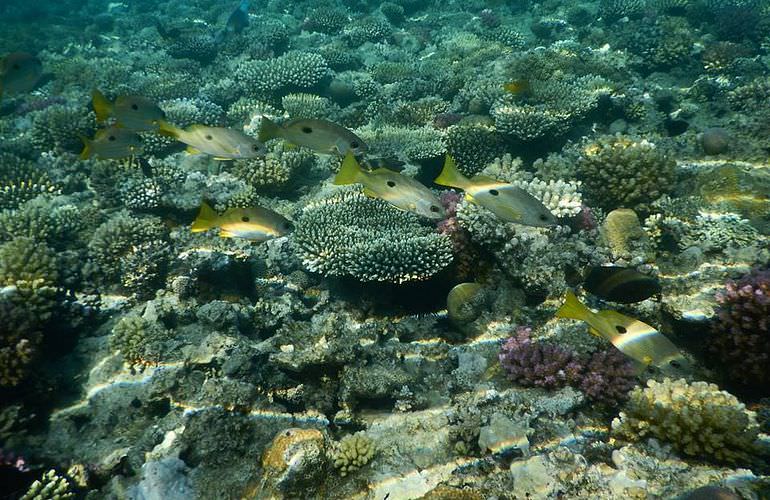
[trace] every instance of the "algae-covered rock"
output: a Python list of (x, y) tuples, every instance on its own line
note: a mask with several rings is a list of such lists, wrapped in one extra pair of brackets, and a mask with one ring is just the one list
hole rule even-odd
[(263, 454), (261, 462), (265, 472), (265, 487), (263, 493), (267, 495), (277, 495), (277, 498), (292, 498), (312, 489), (322, 480), (327, 459), (325, 437), (318, 429), (289, 428), (278, 433)]

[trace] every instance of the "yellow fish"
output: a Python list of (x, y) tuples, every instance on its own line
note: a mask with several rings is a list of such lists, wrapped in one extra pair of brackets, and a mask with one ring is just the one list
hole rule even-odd
[(557, 224), (555, 216), (537, 199), (524, 190), (511, 184), (500, 182), (484, 176), (476, 176), (470, 179), (459, 172), (452, 157), (447, 154), (443, 170), (434, 182), (440, 185), (462, 189), (465, 193), (466, 199), (489, 210), (502, 220), (537, 227), (545, 227)]
[(281, 126), (263, 116), (259, 136), (260, 141), (265, 142), (271, 139), (281, 138), (292, 144), (309, 148), (318, 153), (329, 154), (345, 155), (350, 151), (356, 156), (360, 156), (366, 153), (367, 149), (366, 144), (350, 130), (327, 120), (317, 119), (301, 119), (293, 120)]
[(619, 350), (629, 357), (645, 366), (652, 365), (662, 369), (682, 368), (689, 364), (675, 345), (662, 334), (652, 327), (640, 321), (612, 310), (593, 311), (579, 301), (572, 291), (568, 291), (566, 295), (566, 302), (556, 313), (556, 317), (574, 319), (582, 321), (589, 325), (589, 332), (611, 342)]
[(217, 160), (228, 160), (254, 158), (264, 156), (266, 151), (264, 145), (259, 141), (237, 130), (220, 127), (212, 127), (198, 124), (190, 126), (185, 129), (181, 129), (161, 119), (159, 123), (159, 134), (172, 137), (188, 146), (187, 151), (191, 154), (197, 154), (204, 153), (212, 156)]
[(22, 52), (16, 52), (5, 55), (0, 62), (0, 100), (4, 94), (9, 94), (24, 93), (33, 90), (39, 81), (42, 75), (42, 64), (39, 59), (30, 53)]
[(382, 199), (398, 208), (432, 219), (442, 219), (446, 217), (446, 213), (440, 201), (428, 188), (412, 178), (384, 168), (379, 168), (370, 172), (363, 170), (353, 155), (352, 151), (348, 151), (339, 172), (334, 180), (334, 184), (341, 185), (359, 183), (364, 185), (364, 193), (368, 196)]
[(95, 89), (92, 92), (92, 103), (98, 122), (104, 122), (110, 118), (114, 118), (119, 126), (136, 131), (158, 131), (160, 121), (165, 118), (165, 114), (155, 103), (141, 96), (120, 95), (111, 103), (99, 90)]
[(529, 80), (524, 79), (520, 79), (509, 82), (503, 85), (504, 90), (514, 95), (525, 95), (530, 93), (531, 89)]
[(207, 203), (203, 202), (198, 215), (192, 224), (192, 232), (194, 233), (206, 231), (213, 228), (220, 228), (219, 235), (224, 238), (241, 238), (259, 242), (262, 242), (288, 234), (293, 228), (293, 224), (283, 216), (271, 210), (262, 207), (240, 208), (230, 208), (220, 215), (210, 207)]
[(141, 139), (135, 132), (114, 126), (111, 126), (97, 131), (93, 139), (81, 138), (84, 143), (84, 147), (80, 155), (80, 160), (85, 160), (93, 157), (97, 157), (101, 159), (119, 159), (141, 154), (143, 150)]

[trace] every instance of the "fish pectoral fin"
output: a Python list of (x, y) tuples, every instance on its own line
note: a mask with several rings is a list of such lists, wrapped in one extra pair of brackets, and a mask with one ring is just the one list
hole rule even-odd
[(474, 197), (466, 192), (464, 196), (464, 199), (467, 201), (476, 205), (478, 205), (478, 202), (476, 201)]
[(186, 151), (188, 154), (193, 155), (197, 155), (201, 154), (201, 151), (200, 151), (195, 148), (191, 146), (187, 146)]
[(377, 198), (377, 194), (373, 191), (370, 189), (366, 187), (363, 188), (363, 193), (367, 196), (371, 198)]
[(219, 235), (222, 238), (231, 238), (235, 237), (235, 234), (233, 232), (220, 228)]
[(594, 328), (589, 326), (588, 331), (591, 334), (597, 337), (602, 338), (603, 338), (599, 331)]

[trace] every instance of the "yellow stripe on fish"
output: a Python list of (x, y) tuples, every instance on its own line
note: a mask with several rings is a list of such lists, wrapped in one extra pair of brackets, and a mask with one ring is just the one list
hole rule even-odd
[(261, 157), (265, 155), (265, 147), (261, 142), (237, 130), (220, 127), (213, 127), (202, 125), (191, 125), (185, 129), (181, 129), (161, 119), (159, 123), (159, 132), (163, 135), (172, 137), (188, 146), (187, 151), (191, 154), (197, 154), (204, 153), (210, 155), (218, 160), (229, 160)]
[(574, 319), (582, 321), (589, 325), (589, 332), (611, 342), (615, 347), (629, 357), (644, 365), (652, 365), (662, 369), (667, 369), (671, 367), (680, 368), (688, 363), (679, 350), (670, 340), (650, 325), (612, 310), (605, 310), (594, 312), (578, 300), (574, 293), (567, 291), (565, 304), (556, 313), (556, 317)]
[(349, 150), (334, 181), (335, 185), (343, 185), (359, 183), (364, 186), (364, 193), (368, 196), (381, 199), (400, 209), (425, 217), (438, 220), (446, 217), (446, 213), (441, 203), (432, 191), (419, 182), (412, 178), (385, 168), (379, 168), (370, 172), (362, 169), (352, 152)]
[(557, 224), (555, 216), (538, 200), (526, 191), (509, 183), (505, 183), (483, 176), (476, 176), (470, 179), (459, 172), (452, 157), (447, 154), (443, 170), (434, 181), (436, 184), (461, 189), (465, 192), (466, 199), (489, 210), (502, 220), (537, 227), (545, 227)]
[(220, 215), (203, 201), (198, 215), (192, 224), (191, 233), (203, 232), (215, 228), (220, 228), (219, 235), (224, 238), (240, 238), (261, 242), (287, 235), (293, 228), (292, 223), (280, 214), (263, 207), (239, 208), (230, 208)]
[(259, 136), (259, 141), (266, 142), (271, 139), (281, 138), (294, 145), (306, 147), (318, 153), (344, 155), (350, 152), (357, 156), (365, 154), (367, 150), (366, 144), (350, 130), (327, 120), (317, 119), (301, 119), (293, 120), (283, 125), (279, 125), (263, 116)]

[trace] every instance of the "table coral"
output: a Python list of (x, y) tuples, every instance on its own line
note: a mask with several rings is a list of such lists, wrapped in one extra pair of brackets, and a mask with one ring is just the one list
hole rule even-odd
[(649, 380), (646, 388), (637, 388), (631, 391), (629, 401), (624, 409), (612, 423), (613, 434), (618, 438), (635, 441), (649, 437), (653, 437), (670, 444), (680, 452), (686, 455), (726, 463), (747, 463), (756, 449), (758, 427), (754, 413), (750, 411), (732, 395), (719, 389), (716, 385), (700, 381), (689, 383), (683, 379), (673, 380), (667, 378), (660, 382)]
[(354, 188), (345, 189), (325, 198), (305, 206), (297, 220), (293, 242), (300, 258), (307, 269), (329, 276), (351, 276), (362, 281), (384, 281), (397, 283), (428, 279), (452, 263), (452, 243), (448, 237), (437, 233), (432, 227), (422, 224), (416, 215), (396, 209), (385, 201), (369, 198)]

